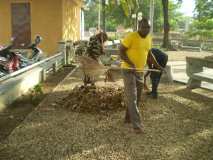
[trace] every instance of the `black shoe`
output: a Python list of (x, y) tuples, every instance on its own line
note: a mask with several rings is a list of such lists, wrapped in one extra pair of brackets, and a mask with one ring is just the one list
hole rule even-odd
[(154, 99), (157, 99), (158, 97), (157, 93), (152, 93), (151, 97)]
[(146, 95), (151, 96), (152, 94), (152, 92), (147, 92)]
[(157, 99), (158, 98), (158, 94), (156, 93), (150, 92), (145, 93), (153, 99)]

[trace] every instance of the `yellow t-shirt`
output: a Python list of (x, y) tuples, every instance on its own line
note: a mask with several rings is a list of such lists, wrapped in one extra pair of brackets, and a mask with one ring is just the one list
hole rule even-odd
[[(128, 48), (128, 49), (126, 53), (129, 59), (134, 63), (136, 68), (139, 69), (143, 70), (146, 63), (148, 52), (151, 48), (152, 43), (152, 39), (150, 35), (147, 35), (146, 38), (142, 38), (139, 34), (138, 32), (133, 32), (129, 34), (121, 41), (121, 42), (124, 47)], [(129, 66), (126, 62), (122, 61), (121, 64), (121, 68), (129, 68)]]

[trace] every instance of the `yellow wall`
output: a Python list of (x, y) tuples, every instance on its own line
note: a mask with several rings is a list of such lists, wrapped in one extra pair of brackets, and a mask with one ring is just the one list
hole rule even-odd
[(8, 3), (10, 3), (6, 0), (0, 0), (0, 45), (6, 44), (8, 43), (11, 36), (11, 18), (9, 18), (10, 16), (10, 10), (8, 8)]
[(81, 0), (63, 0), (62, 11), (63, 9), (63, 40), (79, 40), (80, 38), (80, 12)]
[(75, 40), (80, 38), (80, 0), (0, 0), (0, 44), (7, 44), (11, 36), (11, 9), (10, 4), (13, 2), (17, 3), (18, 2), (30, 2), (31, 6), (31, 37), (33, 41), (35, 35), (39, 34), (43, 37), (43, 41), (41, 43), (40, 48), (45, 52), (49, 54), (47, 55), (54, 54), (57, 50), (58, 46), (58, 42), (62, 40)]
[(32, 15), (31, 16), (32, 20), (31, 25), (32, 39), (34, 38), (37, 33), (43, 37), (43, 41), (41, 42), (41, 46), (44, 52), (46, 52), (49, 54), (53, 54), (57, 51), (58, 45), (57, 43), (61, 40), (62, 36), (62, 9), (61, 0), (30, 0), (32, 1), (31, 6), (32, 6), (31, 11)]

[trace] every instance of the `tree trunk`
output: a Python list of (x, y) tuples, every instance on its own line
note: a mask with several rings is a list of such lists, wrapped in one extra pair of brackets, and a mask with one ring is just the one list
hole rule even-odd
[(106, 30), (105, 25), (106, 14), (105, 13), (105, 7), (106, 3), (105, 0), (102, 0), (102, 29), (105, 33)]
[(155, 3), (154, 5), (155, 1), (154, 3), (155, 0), (150, 0), (150, 8), (149, 12), (150, 22), (151, 27), (150, 32), (152, 36), (153, 32), (153, 24), (154, 12), (155, 6), (154, 8)]
[(164, 48), (168, 48), (166, 49), (170, 48), (169, 36), (169, 32), (170, 28), (169, 23), (168, 8), (169, 3), (168, 0), (162, 0), (163, 9), (164, 19), (164, 32), (163, 43), (162, 47)]

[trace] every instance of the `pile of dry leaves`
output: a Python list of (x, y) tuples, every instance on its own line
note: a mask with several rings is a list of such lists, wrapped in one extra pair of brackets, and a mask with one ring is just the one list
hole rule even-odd
[(62, 99), (63, 103), (64, 103), (63, 107), (73, 111), (79, 112), (90, 113), (104, 113), (110, 111), (121, 110), (125, 109), (123, 99), (123, 89), (121, 88), (104, 87), (86, 86), (76, 86), (70, 93), (66, 98)]

